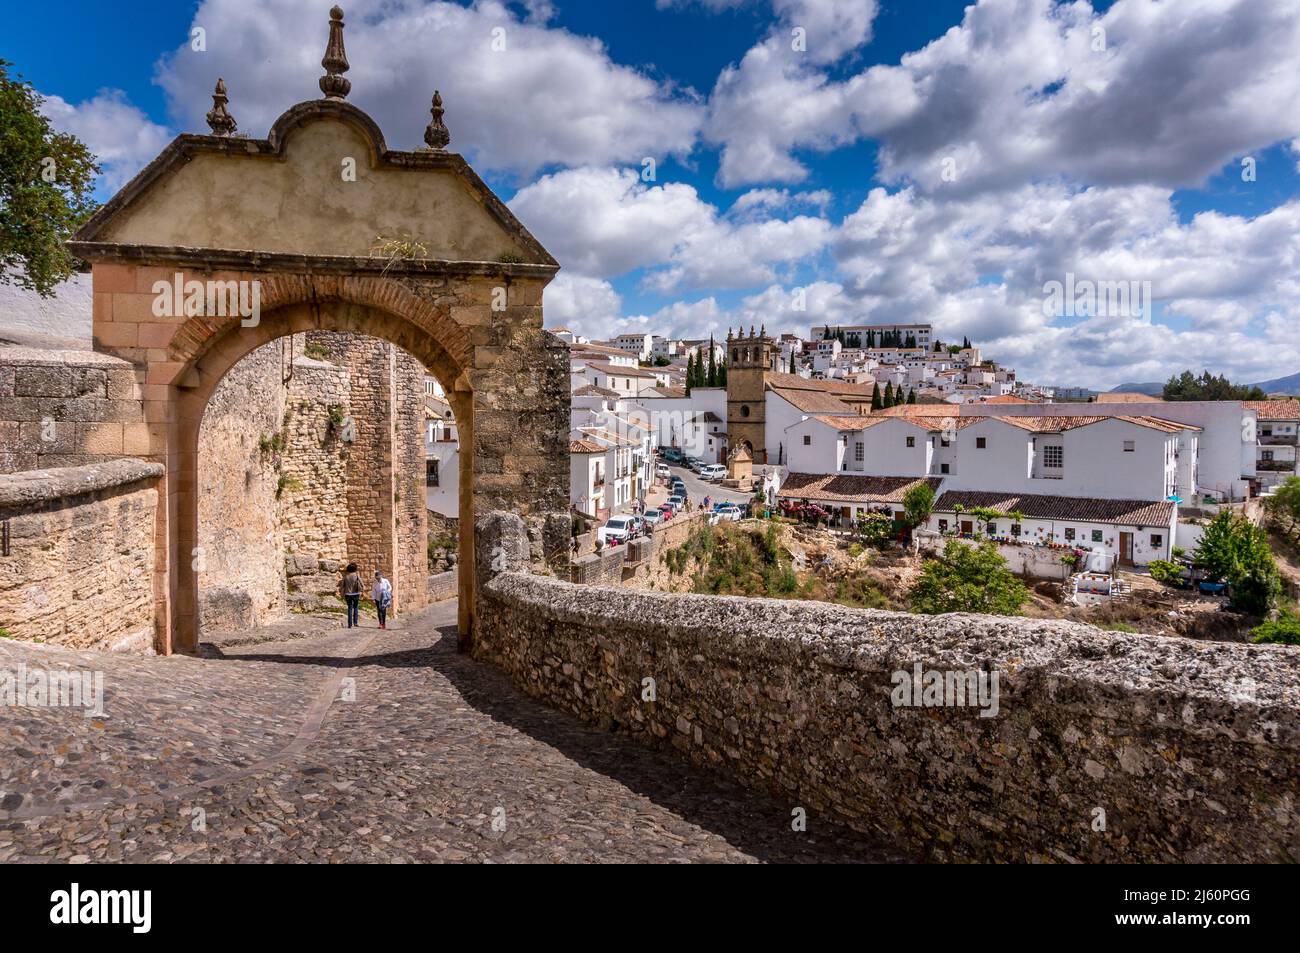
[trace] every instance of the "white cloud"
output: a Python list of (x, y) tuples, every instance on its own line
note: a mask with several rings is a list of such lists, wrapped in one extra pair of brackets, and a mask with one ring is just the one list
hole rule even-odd
[(724, 218), (690, 186), (681, 183), (647, 184), (632, 169), (584, 168), (553, 173), (518, 191), (510, 206), (566, 267), (581, 275), (609, 279), (642, 268), (650, 270), (644, 279), (645, 286), (665, 294), (696, 287), (741, 288), (774, 280), (778, 266), (789, 266), (818, 253), (829, 243), (833, 229), (825, 218), (801, 214), (787, 220), (767, 217), (735, 223)]
[[(868, 137), (881, 140), (881, 177), (961, 194), (1057, 177), (1106, 184), (1152, 183), (1170, 187), (1195, 185), (1238, 156), (1300, 134), (1300, 112), (1276, 106), (1300, 100), (1300, 23), (1291, 0), (1181, 0), (1177, 3), (1119, 0), (1100, 16), (1085, 2), (1059, 4), (1049, 0), (983, 0), (967, 9), (962, 23), (895, 66), (876, 66), (840, 81), (785, 53), (772, 37), (749, 50), (739, 67), (722, 71), (711, 97), (706, 137), (724, 147), (719, 177), (723, 185), (800, 180), (807, 174), (795, 151), (828, 149)], [(957, 176), (945, 178), (945, 159)]]
[(45, 95), (41, 111), (58, 131), (72, 134), (85, 143), (102, 167), (100, 190), (112, 194), (161, 151), (173, 136), (164, 128), (154, 123), (140, 110), (129, 103), (121, 90), (107, 89), (78, 104), (72, 104), (57, 95)]
[[(1188, 367), (1213, 367), (1245, 381), (1270, 376), (1276, 368), (1300, 366), (1300, 338), (1282, 317), (1300, 323), (1296, 261), (1300, 259), (1300, 199), (1253, 218), (1206, 211), (1184, 225), (1175, 216), (1170, 192), (1150, 186), (1071, 188), (1061, 185), (1028, 185), (1014, 191), (943, 200), (909, 188), (892, 193), (876, 188), (839, 229), (834, 249), (846, 293), (862, 312), (878, 320), (931, 320), (940, 337), (968, 336), (1031, 378), (1048, 382), (1119, 382), (1142, 373), (1154, 378)], [(1148, 282), (1159, 310), (1140, 317), (1105, 315), (1075, 319), (1043, 315), (1044, 283), (1073, 275), (1078, 282)]]
[[(345, 33), (352, 87), (348, 100), (374, 116), (392, 148), (409, 149), (421, 145), (434, 88), (442, 92), (453, 148), (482, 167), (528, 175), (543, 167), (640, 161), (643, 156), (687, 155), (694, 145), (703, 109), (691, 93), (611, 60), (602, 42), (545, 25), (553, 10), (549, 3), (532, 3), (524, 21), (502, 3), (481, 0), (467, 7), (453, 3), (392, 0), (348, 6)], [(216, 77), (226, 78), (232, 111), (244, 132), (263, 137), (276, 117), (295, 102), (320, 98), (317, 81), (328, 30), (324, 8), (313, 0), (203, 0), (192, 21), (206, 30), (206, 53), (183, 46), (160, 62), (157, 77), (181, 126), (201, 132)], [(503, 29), (504, 50), (492, 49), (493, 29)]]
[(543, 305), (547, 327), (563, 326), (590, 337), (602, 337), (608, 334), (608, 330), (622, 319), (622, 298), (610, 283), (604, 280), (561, 271), (545, 289)]

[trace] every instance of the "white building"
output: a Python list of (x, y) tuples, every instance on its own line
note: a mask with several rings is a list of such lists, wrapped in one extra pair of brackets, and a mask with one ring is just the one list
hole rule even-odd
[(1290, 477), (1300, 475), (1300, 462), (1297, 458), (1297, 450), (1300, 445), (1300, 399), (1243, 402), (1244, 407), (1256, 413), (1256, 472), (1259, 485), (1265, 487), (1278, 485)]
[(449, 404), (441, 396), (425, 396), (425, 413), (426, 476), (425, 483), (427, 508), (444, 516), (456, 517), (459, 513), (459, 445), (457, 427)]
[(653, 345), (653, 336), (649, 333), (630, 333), (618, 335), (610, 342), (614, 348), (633, 355), (640, 361), (648, 359)]

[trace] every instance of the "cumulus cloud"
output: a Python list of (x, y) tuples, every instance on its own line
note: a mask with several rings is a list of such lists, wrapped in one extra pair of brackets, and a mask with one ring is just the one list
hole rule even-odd
[[(345, 34), (352, 86), (348, 99), (375, 117), (393, 149), (421, 146), (434, 88), (442, 92), (453, 145), (483, 168), (528, 176), (544, 167), (640, 161), (644, 156), (687, 155), (694, 145), (704, 109), (692, 92), (612, 60), (602, 41), (546, 25), (554, 11), (551, 3), (530, 2), (523, 19), (503, 3), (482, 0), (469, 6), (414, 0), (348, 4)], [(206, 52), (184, 46), (161, 60), (156, 74), (180, 126), (202, 132), (216, 77), (226, 78), (231, 109), (243, 131), (260, 137), (290, 104), (319, 97), (320, 60), (328, 33), (322, 6), (312, 0), (202, 0), (192, 22), (206, 31)]]
[[(1137, 370), (1166, 373), (1189, 366), (1222, 368), (1245, 380), (1268, 375), (1273, 368), (1300, 365), (1300, 339), (1281, 317), (1300, 323), (1295, 262), (1300, 259), (1300, 199), (1253, 218), (1208, 211), (1180, 224), (1168, 191), (1151, 186), (1075, 188), (1034, 183), (1011, 192), (945, 200), (910, 188), (894, 192), (876, 188), (838, 230), (833, 248), (847, 297), (874, 320), (931, 321), (940, 337), (969, 336), (1034, 379), (1047, 381), (1131, 379)], [(1140, 314), (1086, 313), (1072, 315), (1044, 309), (1047, 282), (1123, 283), (1134, 290), (1149, 286), (1153, 305)]]
[(56, 95), (45, 95), (41, 111), (58, 131), (72, 134), (86, 144), (101, 165), (100, 191), (112, 194), (159, 153), (172, 137), (168, 130), (152, 121), (140, 110), (128, 102), (121, 90), (107, 89), (80, 103), (73, 104)]
[(648, 184), (630, 169), (585, 168), (555, 172), (518, 191), (510, 205), (560, 261), (579, 274), (608, 279), (639, 269), (650, 269), (642, 281), (646, 288), (665, 294), (691, 288), (741, 288), (775, 280), (778, 267), (792, 265), (817, 254), (829, 243), (833, 229), (828, 219), (801, 214), (788, 219), (761, 217), (739, 222), (729, 221), (691, 187), (682, 183)]
[(749, 50), (739, 66), (723, 71), (711, 96), (706, 136), (724, 149), (719, 177), (724, 185), (801, 181), (808, 171), (795, 155), (798, 150), (824, 150), (869, 137), (881, 141), (880, 163), (883, 180), (963, 194), (984, 189), (1015, 188), (1028, 180), (1058, 177), (1105, 184), (1151, 183), (1168, 187), (1195, 186), (1238, 155), (1295, 137), (1300, 130), (1300, 112), (1275, 105), (1300, 101), (1300, 23), (1291, 0), (1187, 0), (1177, 3), (1119, 0), (1100, 15), (1086, 2), (1062, 4), (1047, 0), (983, 0), (967, 8), (962, 24), (892, 66), (874, 66), (838, 82), (806, 60), (787, 55), (773, 36)]
[(563, 326), (590, 337), (602, 337), (622, 319), (622, 298), (608, 281), (561, 271), (545, 289), (543, 304), (547, 327)]

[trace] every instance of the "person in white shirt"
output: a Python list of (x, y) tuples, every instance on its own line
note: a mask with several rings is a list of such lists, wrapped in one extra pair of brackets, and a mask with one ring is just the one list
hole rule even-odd
[(386, 629), (386, 617), (388, 609), (392, 601), (392, 587), (390, 581), (385, 578), (381, 572), (377, 570), (372, 590), (372, 598), (377, 610), (380, 629)]

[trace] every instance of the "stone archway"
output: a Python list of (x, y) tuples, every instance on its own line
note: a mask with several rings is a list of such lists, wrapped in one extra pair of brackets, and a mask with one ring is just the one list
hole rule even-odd
[[(264, 344), (291, 334), (318, 330), (360, 333), (396, 344), (419, 360), (435, 377), (447, 382), (448, 398), (460, 425), (461, 452), (459, 563), (466, 567), (474, 567), (474, 399), (466, 361), (473, 357), (465, 333), (446, 315), (387, 278), (338, 279), (334, 277), (276, 275), (263, 280), (268, 308), (256, 326), (246, 328), (234, 320), (214, 328), (203, 319), (193, 318), (178, 329), (171, 355), (186, 361), (168, 392), (175, 412), (167, 430), (176, 480), (169, 481), (167, 495), (167, 538), (158, 542), (168, 550), (168, 598), (173, 649), (190, 652), (197, 644), (197, 573), (190, 555), (198, 550), (199, 530), (198, 499), (205, 482), (198, 455), (200, 427), (205, 407), (220, 381), (241, 359)], [(400, 604), (407, 609), (418, 608), (427, 602), (423, 572), (415, 579), (404, 578), (412, 571), (395, 560), (391, 569)], [(465, 643), (473, 629), (474, 574), (467, 569), (459, 578), (459, 628)], [(182, 476), (193, 472), (193, 481)]]
[[(540, 571), (559, 570), (568, 560), (568, 347), (542, 329), (542, 291), (559, 266), (459, 156), (438, 147), (418, 152), (389, 151), (374, 121), (351, 105), (331, 98), (296, 105), (279, 118), (265, 140), (183, 134), (88, 222), (68, 247), (93, 263), (95, 347), (135, 364), (148, 441), (131, 454), (164, 463), (155, 531), (155, 646), (160, 652), (193, 651), (197, 641), (197, 595), (191, 555), (197, 545), (198, 433), (208, 398), (224, 374), (246, 353), (287, 334), (311, 330), (357, 332), (389, 341), (415, 357), (446, 385), (463, 444), (460, 476), (460, 642), (467, 649), (474, 633), (478, 573), (487, 568), (475, 544), (477, 521), (493, 510), (515, 513), (528, 526), (530, 564)], [(376, 235), (401, 236), (376, 247)]]

